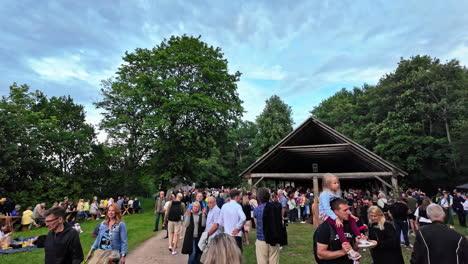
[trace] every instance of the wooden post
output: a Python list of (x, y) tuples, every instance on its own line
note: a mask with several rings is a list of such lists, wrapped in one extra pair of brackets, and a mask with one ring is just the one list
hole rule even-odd
[(318, 177), (313, 177), (313, 187), (314, 197), (319, 197), (319, 188)]
[(248, 183), (252, 188), (252, 178), (250, 178), (248, 179)]
[(391, 180), (393, 188), (394, 198), (398, 197), (399, 188), (398, 187), (398, 175), (395, 170), (391, 173), (393, 173)]

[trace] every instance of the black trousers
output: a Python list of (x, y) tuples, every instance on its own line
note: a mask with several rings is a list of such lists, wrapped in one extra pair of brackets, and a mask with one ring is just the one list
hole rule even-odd
[(461, 209), (457, 210), (456, 211), (456, 212), (458, 216), (459, 222), (461, 226), (466, 227), (466, 218), (464, 210), (459, 210)]
[(240, 248), (241, 252), (243, 251), (242, 242), (242, 237), (236, 236), (234, 236), (237, 246)]

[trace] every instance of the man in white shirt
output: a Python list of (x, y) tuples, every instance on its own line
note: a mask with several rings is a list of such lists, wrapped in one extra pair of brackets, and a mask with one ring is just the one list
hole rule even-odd
[(217, 206), (215, 197), (209, 197), (208, 200), (208, 208), (209, 208), (206, 225), (206, 231), (208, 232), (208, 236), (212, 239), (213, 238), (220, 233), (221, 233), (221, 229), (218, 223), (220, 218), (221, 209)]
[(234, 189), (231, 190), (229, 195), (232, 200), (228, 203), (224, 204), (221, 209), (219, 225), (224, 227), (224, 233), (229, 235), (233, 237), (236, 241), (238, 246), (242, 251), (242, 233), (241, 228), (243, 227), (246, 217), (244, 213), (240, 204), (241, 196), (240, 191)]

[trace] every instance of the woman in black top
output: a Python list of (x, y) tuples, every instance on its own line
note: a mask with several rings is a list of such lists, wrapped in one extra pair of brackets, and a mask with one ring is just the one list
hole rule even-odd
[(399, 234), (397, 234), (393, 225), (387, 222), (383, 213), (381, 209), (377, 206), (371, 206), (368, 211), (369, 222), (371, 225), (369, 229), (369, 240), (374, 240), (378, 242), (377, 246), (371, 249), (371, 254), (374, 264), (404, 264), (404, 262), (401, 250), (399, 239)]
[(242, 208), (244, 213), (246, 217), (246, 220), (243, 227), (243, 231), (245, 238), (245, 244), (247, 245), (251, 244), (249, 242), (249, 236), (248, 232), (250, 231), (252, 219), (252, 215), (251, 214), (252, 210), (247, 195), (244, 195), (243, 197), (242, 204)]

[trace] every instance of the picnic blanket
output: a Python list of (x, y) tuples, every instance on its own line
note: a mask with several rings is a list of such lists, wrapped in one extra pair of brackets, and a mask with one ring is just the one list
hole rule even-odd
[(15, 253), (19, 252), (23, 252), (35, 250), (41, 249), (42, 248), (37, 248), (37, 246), (29, 246), (27, 247), (15, 249), (0, 249), (0, 256), (3, 255)]

